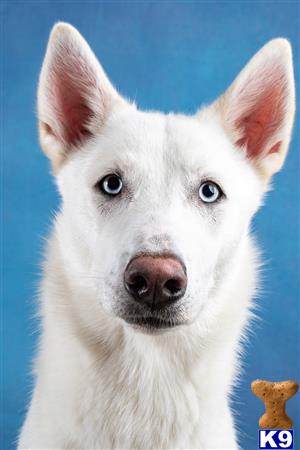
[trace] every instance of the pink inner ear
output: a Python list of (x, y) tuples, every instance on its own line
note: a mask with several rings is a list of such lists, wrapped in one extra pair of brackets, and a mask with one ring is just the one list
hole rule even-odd
[(51, 112), (51, 123), (48, 124), (52, 132), (58, 139), (62, 141), (67, 148), (78, 145), (83, 139), (92, 135), (89, 126), (93, 118), (95, 118), (96, 112), (91, 106), (90, 99), (99, 109), (102, 98), (96, 79), (96, 75), (89, 63), (79, 52), (74, 54), (74, 50), (67, 47), (60, 47), (54, 56), (49, 67), (48, 90), (48, 101)]
[[(56, 108), (59, 112), (61, 122), (60, 125), (60, 132), (64, 142), (69, 146), (74, 146), (80, 142), (85, 137), (89, 137), (92, 133), (88, 130), (87, 126), (94, 114), (88, 105), (84, 90), (79, 87), (74, 81), (66, 72), (62, 72), (56, 80), (55, 91)], [(76, 71), (73, 76), (76, 76)], [(79, 72), (77, 77), (80, 77)]]
[[(284, 80), (280, 79), (266, 87), (267, 79), (264, 84), (258, 84), (257, 88), (261, 92), (256, 92), (249, 98), (243, 96), (243, 101), (251, 105), (243, 115), (236, 121), (235, 125), (239, 130), (241, 137), (236, 144), (240, 146), (246, 146), (248, 156), (254, 158), (279, 151), (280, 147), (280, 142), (272, 145), (271, 142), (280, 129), (284, 118), (284, 97), (285, 85)], [(270, 148), (267, 146), (270, 141)]]

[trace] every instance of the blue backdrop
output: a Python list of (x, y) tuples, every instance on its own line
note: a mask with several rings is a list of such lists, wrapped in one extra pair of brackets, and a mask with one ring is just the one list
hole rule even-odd
[[(191, 112), (203, 103), (208, 103), (221, 94), (252, 55), (269, 39), (280, 36), (287, 37), (293, 45), (295, 60), (299, 64), (299, 21), (298, 2), (262, 1), (237, 1), (194, 1), (129, 2), (27, 1), (2, 3), (4, 68), (3, 127), (2, 143), (4, 172), (3, 182), (4, 218), (4, 285), (2, 359), (4, 366), (4, 378), (1, 384), (3, 424), (1, 449), (14, 449), (18, 430), (24, 418), (25, 406), (29, 400), (31, 381), (29, 373), (38, 335), (36, 322), (33, 317), (36, 306), (36, 291), (43, 238), (47, 234), (52, 214), (58, 204), (58, 197), (50, 177), (48, 162), (39, 149), (37, 137), (35, 111), (36, 85), (50, 29), (57, 20), (69, 21), (82, 32), (100, 59), (108, 74), (124, 95), (135, 99), (142, 108)], [(239, 438), (243, 449), (252, 450), (257, 447), (257, 423), (263, 409), (261, 401), (251, 394), (249, 386), (252, 379), (263, 378), (272, 380), (299, 379), (299, 237), (298, 168), (299, 130), (296, 126), (288, 158), (283, 171), (274, 178), (275, 191), (269, 194), (265, 207), (259, 212), (254, 222), (253, 229), (263, 249), (266, 263), (264, 271), (264, 289), (260, 299), (262, 323), (257, 325), (248, 345), (241, 383), (236, 393), (234, 405), (237, 411), (239, 427)], [(288, 411), (296, 423), (299, 423), (299, 394), (288, 402)]]

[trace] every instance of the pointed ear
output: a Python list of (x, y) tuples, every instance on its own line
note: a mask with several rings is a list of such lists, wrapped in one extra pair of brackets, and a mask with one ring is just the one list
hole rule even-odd
[(101, 128), (108, 114), (116, 106), (126, 102), (118, 94), (108, 79), (95, 56), (86, 42), (75, 28), (65, 23), (58, 23), (52, 30), (40, 76), (38, 91), (38, 115), (41, 147), (51, 160), (54, 168), (58, 167), (69, 153), (81, 145)]
[(219, 117), (223, 126), (229, 135), (233, 143), (244, 152), (260, 173), (263, 178), (267, 180), (280, 169), (284, 161), (287, 151), (292, 129), (295, 107), (295, 98), (291, 47), (286, 39), (274, 39), (265, 45), (249, 62), (223, 96), (214, 103), (211, 108)]

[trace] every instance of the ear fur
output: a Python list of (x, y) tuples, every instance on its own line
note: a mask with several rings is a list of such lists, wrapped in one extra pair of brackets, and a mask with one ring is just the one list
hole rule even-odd
[(100, 64), (87, 43), (76, 29), (67, 23), (57, 23), (51, 33), (45, 57), (40, 76), (38, 90), (38, 109), (39, 129), (41, 146), (46, 154), (51, 160), (54, 168), (58, 167), (70, 152), (78, 147), (99, 130), (105, 121), (106, 117), (113, 108), (125, 102), (109, 81)]
[(291, 47), (287, 40), (279, 38), (269, 42), (255, 55), (241, 72), (223, 96), (218, 99), (209, 109), (216, 114), (223, 127), (236, 147), (244, 151), (251, 162), (256, 168), (264, 179), (268, 181), (271, 176), (281, 168), (287, 152), (292, 130), (295, 108), (295, 94), (293, 70)]

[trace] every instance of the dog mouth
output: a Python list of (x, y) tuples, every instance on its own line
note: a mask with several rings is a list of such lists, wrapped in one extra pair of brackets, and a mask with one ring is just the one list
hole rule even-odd
[(169, 319), (165, 319), (158, 317), (151, 316), (147, 317), (136, 317), (132, 316), (132, 317), (124, 317), (125, 322), (135, 328), (148, 332), (162, 331), (166, 331), (182, 325), (182, 323), (178, 321)]

